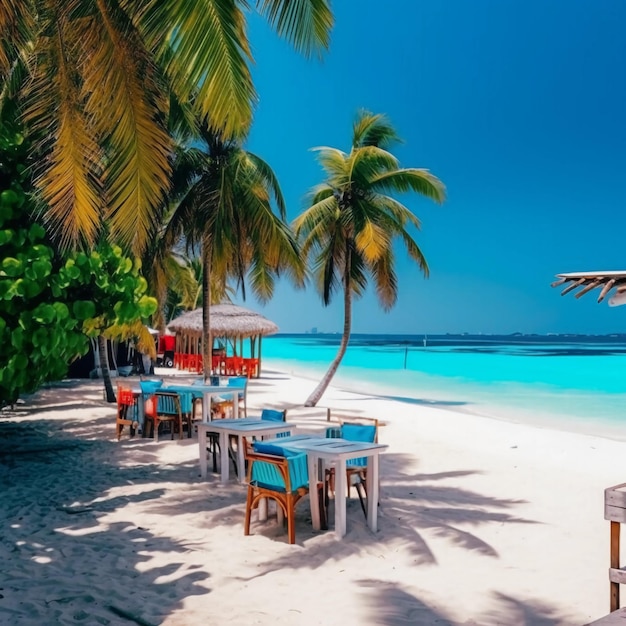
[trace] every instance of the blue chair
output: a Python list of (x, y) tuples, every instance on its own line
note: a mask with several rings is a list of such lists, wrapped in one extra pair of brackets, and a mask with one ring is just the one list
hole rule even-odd
[[(355, 422), (349, 422), (343, 421), (339, 426), (327, 427), (326, 432), (326, 437), (335, 438), (342, 438), (349, 441), (373, 443), (378, 442), (378, 419), (367, 420), (373, 422), (366, 424)], [(352, 485), (356, 489), (364, 515), (367, 517), (367, 512), (365, 504), (366, 490), (367, 456), (346, 461), (346, 477), (349, 496)], [(326, 482), (325, 501), (328, 502), (328, 488), (334, 491), (335, 472), (333, 467), (326, 471)]]
[[(307, 457), (305, 453), (291, 453), (279, 447), (259, 441), (254, 443), (252, 448), (246, 442), (245, 458), (248, 464), (247, 477), (248, 487), (244, 527), (244, 534), (249, 536), (252, 510), (257, 509), (262, 498), (273, 499), (281, 510), (287, 522), (288, 538), (289, 544), (295, 544), (295, 506), (309, 491)], [(322, 528), (327, 529), (325, 511), (323, 505), (323, 498), (319, 497)], [(323, 483), (319, 483), (315, 486), (319, 491), (322, 496)]]
[(170, 423), (171, 427), (171, 438), (173, 441), (175, 430), (178, 430), (180, 439), (182, 439), (183, 433), (183, 420), (180, 396), (177, 392), (172, 392), (157, 390), (152, 397), (152, 407), (146, 404), (145, 417), (146, 421), (150, 423), (152, 427), (151, 431), (155, 441), (158, 441), (159, 428), (162, 423)]
[(245, 376), (237, 376), (228, 378), (228, 387), (235, 387), (241, 389), (238, 395), (239, 407), (239, 411), (243, 410), (244, 417), (247, 417), (247, 392), (248, 378)]
[[(279, 422), (286, 422), (286, 410), (266, 409), (262, 409), (261, 416), (261, 420), (265, 420)], [(287, 432), (275, 434), (277, 438), (287, 437), (291, 435), (291, 432), (287, 431)]]

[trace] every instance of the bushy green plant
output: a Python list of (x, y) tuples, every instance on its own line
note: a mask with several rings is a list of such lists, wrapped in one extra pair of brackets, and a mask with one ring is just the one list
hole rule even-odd
[(64, 378), (69, 362), (88, 351), (88, 336), (96, 337), (113, 324), (131, 323), (154, 312), (157, 301), (145, 295), (147, 284), (139, 272), (139, 265), (123, 255), (119, 247), (103, 244), (90, 253), (77, 252), (63, 258), (59, 257), (47, 238), (45, 229), (31, 219), (33, 212), (32, 200), (29, 194), (28, 146), (16, 125), (1, 121), (0, 129), (0, 406), (14, 403), (21, 394), (36, 391), (44, 382)]

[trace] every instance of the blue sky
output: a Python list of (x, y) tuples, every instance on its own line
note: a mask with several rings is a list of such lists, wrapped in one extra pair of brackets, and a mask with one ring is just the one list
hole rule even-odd
[[(260, 99), (248, 148), (266, 159), (278, 174), (291, 220), (303, 210), (306, 191), (322, 180), (322, 172), (310, 148), (324, 144), (349, 151), (352, 118), (359, 107), (388, 115), (404, 142), (394, 151), (403, 166), (428, 168), (445, 182), (449, 198), (442, 207), (415, 195), (401, 198), (422, 219), (422, 230), (415, 235), (430, 265), (431, 275), (427, 281), (398, 247), (399, 299), (393, 311), (384, 313), (371, 293), (354, 304), (353, 332), (424, 333), (537, 333), (560, 332), (597, 333), (626, 332), (626, 307), (610, 308), (591, 293), (578, 300), (549, 286), (557, 272), (626, 269), (626, 3), (621, 0), (471, 0), (397, 0), (385, 3), (373, 0), (342, 0), (333, 2), (336, 21), (330, 49), (321, 61), (301, 57), (256, 17), (250, 20), (250, 34), (255, 58), (254, 77)], [(249, 297), (246, 303), (274, 320), (283, 332), (304, 332), (316, 326), (320, 332), (336, 332), (342, 329), (341, 297), (325, 309), (312, 285), (300, 293), (281, 281), (271, 302), (262, 307)]]

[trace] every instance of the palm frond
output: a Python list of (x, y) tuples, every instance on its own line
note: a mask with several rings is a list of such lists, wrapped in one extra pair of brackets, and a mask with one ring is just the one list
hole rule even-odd
[(256, 99), (248, 64), (251, 57), (246, 34), (245, 17), (235, 1), (209, 0), (202, 2), (183, 2), (179, 0), (151, 0), (141, 4), (145, 7), (133, 17), (150, 50), (156, 51), (157, 62), (163, 67), (180, 102), (184, 103), (192, 101), (198, 115), (209, 120), (213, 128), (222, 132), (228, 137), (245, 134), (252, 120), (252, 106)]
[(390, 246), (390, 241), (389, 232), (377, 224), (372, 220), (366, 218), (355, 233), (354, 240), (356, 250), (358, 250), (359, 255), (363, 256), (365, 262), (368, 266), (374, 264), (387, 251)]
[[(110, 4), (98, 0), (100, 13), (83, 21), (84, 29), (81, 34), (81, 42), (86, 52), (83, 74), (87, 113), (92, 116), (98, 133), (105, 141), (109, 160), (106, 171), (106, 182), (108, 190), (108, 205), (106, 213), (113, 238), (140, 254), (146, 246), (153, 222), (154, 210), (161, 205), (169, 183), (171, 142), (165, 126), (167, 103), (161, 94), (157, 69), (144, 49), (137, 32), (124, 13)], [(110, 98), (102, 98), (103, 92)], [(101, 23), (96, 28), (96, 19)]]
[(353, 148), (360, 148), (368, 146), (376, 146), (384, 149), (402, 141), (386, 116), (382, 114), (374, 114), (366, 110), (360, 110), (357, 114), (353, 127), (353, 137), (352, 144)]
[(384, 192), (403, 192), (414, 191), (439, 203), (443, 203), (446, 197), (444, 184), (426, 169), (406, 168), (394, 171), (384, 172), (371, 180), (371, 187), (377, 191)]
[(328, 0), (257, 0), (257, 9), (264, 16), (279, 35), (285, 37), (299, 51), (308, 56), (315, 52), (319, 54), (329, 47), (331, 30), (333, 25), (333, 17)]
[(245, 152), (246, 158), (254, 168), (254, 175), (259, 177), (259, 181), (262, 186), (270, 191), (278, 209), (281, 219), (286, 219), (286, 206), (278, 180), (275, 174), (268, 163), (253, 153)]
[(337, 187), (348, 182), (348, 169), (346, 164), (347, 158), (347, 154), (335, 148), (325, 147), (316, 147), (311, 150), (318, 152), (317, 159), (328, 175), (332, 186)]
[(319, 198), (316, 202), (294, 220), (293, 227), (297, 236), (303, 235), (306, 236), (315, 228), (317, 224), (328, 224), (338, 218), (338, 205), (337, 200), (330, 189), (322, 190), (314, 197)]
[(103, 190), (100, 176), (101, 150), (82, 111), (82, 101), (77, 88), (77, 79), (69, 60), (73, 55), (75, 42), (65, 16), (58, 13), (56, 27), (51, 37), (41, 39), (35, 71), (32, 76), (26, 98), (30, 105), (24, 112), (25, 123), (35, 138), (39, 137), (38, 151), (45, 156), (38, 163), (35, 170), (35, 183), (49, 207), (44, 219), (49, 223), (51, 233), (63, 248), (73, 247), (85, 240), (90, 243), (95, 242), (100, 232)]
[(397, 276), (394, 270), (394, 257), (392, 248), (388, 248), (387, 253), (383, 255), (375, 262), (371, 268), (373, 279), (375, 284), (376, 292), (378, 298), (385, 311), (389, 310), (396, 304), (398, 289), (398, 283)]
[(392, 219), (398, 230), (404, 229), (409, 224), (413, 226), (417, 229), (421, 229), (421, 222), (417, 216), (409, 209), (401, 203), (390, 196), (382, 194), (371, 194), (369, 202), (376, 207), (381, 214), (387, 215)]
[(25, 60), (30, 54), (35, 35), (35, 17), (32, 12), (32, 4), (21, 0), (3, 0), (0, 4), (0, 84), (4, 84), (18, 59)]

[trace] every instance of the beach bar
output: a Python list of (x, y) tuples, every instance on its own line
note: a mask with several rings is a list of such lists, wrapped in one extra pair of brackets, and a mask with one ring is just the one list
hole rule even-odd
[[(230, 376), (246, 375), (250, 378), (259, 378), (261, 369), (261, 357), (262, 337), (278, 332), (278, 326), (259, 313), (230, 303), (223, 303), (210, 306), (210, 321), (211, 339), (218, 342), (218, 346), (213, 348), (211, 370), (215, 375)], [(203, 309), (199, 308), (183, 314), (168, 324), (168, 330), (175, 334), (174, 368), (200, 373), (203, 369), (202, 342)], [(244, 356), (244, 339), (249, 339), (248, 355)]]

